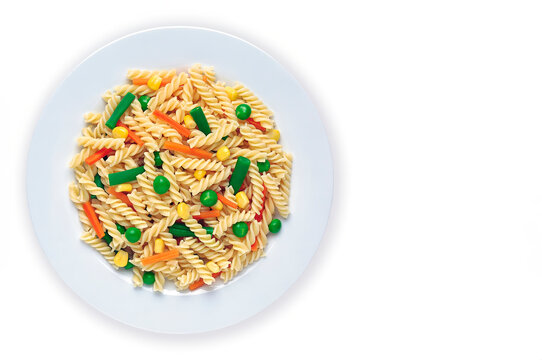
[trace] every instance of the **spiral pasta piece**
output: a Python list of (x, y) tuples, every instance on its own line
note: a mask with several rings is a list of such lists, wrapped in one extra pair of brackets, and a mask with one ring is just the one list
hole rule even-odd
[(229, 167), (216, 172), (212, 175), (208, 175), (203, 179), (198, 182), (191, 185), (190, 188), (192, 195), (196, 195), (203, 191), (207, 189), (211, 186), (220, 182), (226, 179), (230, 176), (232, 169)]
[(152, 111), (156, 110), (156, 108), (170, 98), (174, 91), (176, 91), (179, 87), (185, 83), (187, 78), (187, 74), (183, 72), (181, 74), (174, 76), (171, 82), (162, 88), (159, 89), (154, 97), (152, 97), (148, 104), (148, 108)]
[(241, 221), (245, 221), (246, 222), (254, 220), (254, 212), (242, 211), (240, 212), (235, 212), (227, 216), (220, 218), (218, 223), (215, 227), (213, 231), (213, 235), (217, 237), (221, 237), (226, 231), (229, 228), (234, 224)]
[(183, 257), (188, 260), (188, 261), (192, 266), (198, 273), (198, 275), (202, 278), (205, 283), (209, 285), (213, 283), (214, 279), (211, 273), (199, 256), (196, 255), (194, 251), (190, 248), (190, 244), (184, 241), (180, 246), (179, 250)]

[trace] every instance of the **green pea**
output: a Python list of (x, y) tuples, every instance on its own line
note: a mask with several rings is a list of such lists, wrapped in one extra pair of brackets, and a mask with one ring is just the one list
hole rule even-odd
[(106, 230), (104, 237), (101, 239), (103, 240), (108, 244), (110, 244), (112, 240), (112, 238), (108, 233)]
[(210, 207), (214, 206), (217, 202), (218, 198), (216, 192), (212, 190), (205, 190), (200, 196), (200, 200), (201, 204), (205, 206)]
[(160, 152), (155, 150), (154, 155), (155, 166), (160, 168), (163, 164), (163, 161), (160, 156)]
[(165, 177), (161, 175), (158, 175), (153, 182), (153, 186), (154, 190), (157, 194), (162, 194), (166, 193), (169, 189), (170, 188), (170, 184), (169, 180)]
[(236, 110), (236, 114), (237, 118), (241, 120), (245, 120), (250, 117), (251, 113), (251, 109), (249, 105), (245, 104), (241, 104), (237, 106)]
[(134, 267), (134, 266), (129, 260), (127, 264), (124, 268), (126, 269), (130, 269)]
[(125, 235), (126, 239), (131, 243), (135, 243), (136, 242), (140, 239), (141, 235), (141, 230), (137, 228), (133, 227), (131, 227), (126, 230)]
[(104, 186), (101, 180), (101, 178), (99, 174), (97, 173), (94, 177), (94, 181), (96, 185), (97, 186), (103, 189), (104, 189)]
[(126, 232), (126, 228), (123, 226), (119, 224), (116, 224), (117, 230), (122, 234), (124, 234)]
[(269, 224), (268, 227), (270, 232), (274, 233), (278, 233), (280, 231), (281, 227), (281, 220), (277, 219), (273, 219)]
[(257, 162), (258, 169), (260, 173), (262, 173), (268, 171), (269, 171), (270, 167), (270, 162), (266, 159), (265, 161), (261, 162)]
[(145, 95), (141, 96), (140, 95), (139, 99), (138, 99), (141, 105), (141, 107), (143, 111), (147, 110), (148, 106), (148, 104), (151, 98), (149, 96)]
[(142, 276), (143, 283), (148, 285), (152, 285), (155, 281), (155, 274), (152, 272), (144, 272), (144, 274)]
[(248, 226), (246, 222), (236, 222), (232, 227), (232, 228), (234, 235), (240, 238), (244, 237), (248, 232)]

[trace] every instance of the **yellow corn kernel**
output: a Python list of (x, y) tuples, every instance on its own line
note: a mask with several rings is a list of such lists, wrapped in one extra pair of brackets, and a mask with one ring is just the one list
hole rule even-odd
[(118, 192), (131, 192), (133, 189), (132, 185), (128, 183), (124, 183), (126, 184), (121, 184), (117, 186), (115, 190)]
[(207, 261), (206, 267), (213, 273), (218, 273), (220, 270), (219, 266), (215, 263), (213, 261), (209, 261), (208, 263)]
[(196, 128), (196, 124), (192, 116), (190, 115), (185, 115), (184, 118), (184, 122), (185, 126), (189, 129), (194, 129)]
[(223, 161), (227, 160), (230, 156), (230, 151), (227, 146), (221, 146), (217, 151), (216, 155), (218, 160)]
[(154, 253), (162, 253), (164, 250), (165, 245), (163, 240), (160, 238), (156, 238), (154, 242)]
[(200, 180), (204, 178), (206, 174), (206, 171), (204, 170), (196, 170), (194, 173), (194, 177), (198, 180)]
[(223, 209), (223, 205), (221, 201), (219, 200), (217, 200), (216, 204), (212, 206), (212, 209), (215, 210), (221, 211)]
[(238, 97), (237, 91), (231, 87), (227, 86), (226, 85), (225, 90), (227, 94), (227, 95), (231, 101), (235, 101)]
[(269, 134), (269, 137), (274, 140), (278, 142), (280, 138), (280, 131), (276, 129), (272, 129)]
[(148, 87), (153, 90), (158, 90), (161, 84), (162, 80), (162, 78), (161, 77), (157, 75), (154, 75), (148, 80), (147, 85)]
[(124, 267), (127, 265), (129, 256), (127, 252), (123, 250), (119, 250), (121, 251), (118, 251), (114, 258), (114, 264), (118, 266), (119, 267)]
[(179, 203), (177, 207), (177, 211), (178, 215), (181, 219), (186, 220), (190, 217), (190, 206), (183, 202), (184, 203)]
[(127, 138), (128, 134), (128, 130), (126, 128), (122, 127), (118, 126), (120, 127), (115, 127), (112, 131), (113, 138)]
[(247, 207), (249, 203), (249, 200), (245, 192), (244, 191), (240, 191), (235, 195), (237, 204), (239, 207), (243, 209)]

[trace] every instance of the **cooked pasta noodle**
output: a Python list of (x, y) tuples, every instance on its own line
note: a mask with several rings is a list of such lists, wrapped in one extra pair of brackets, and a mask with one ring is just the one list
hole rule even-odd
[[(153, 291), (162, 292), (170, 280), (179, 291), (196, 289), (204, 284), (210, 285), (220, 279), (225, 283), (231, 280), (245, 268), (263, 256), (269, 233), (280, 231), (280, 220), (275, 217), (276, 211), (283, 218), (288, 217), (292, 163), (292, 155), (285, 152), (272, 132), (276, 131), (272, 111), (250, 90), (242, 84), (229, 85), (217, 79), (214, 68), (195, 64), (185, 72), (170, 70), (128, 70), (127, 81), (102, 94), (105, 104), (103, 111), (84, 113), (85, 126), (76, 142), (82, 147), (68, 163), (75, 173), (75, 181), (69, 185), (69, 195), (75, 207), (83, 229), (81, 240), (96, 250), (117, 269), (131, 268), (133, 286), (152, 285)], [(252, 111), (248, 121), (242, 114), (247, 108)], [(196, 125), (187, 126), (191, 116)]]

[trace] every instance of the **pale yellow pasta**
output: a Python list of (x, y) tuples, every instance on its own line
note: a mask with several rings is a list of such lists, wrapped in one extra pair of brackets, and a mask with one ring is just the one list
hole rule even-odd
[[(75, 182), (69, 184), (69, 194), (83, 228), (81, 240), (95, 249), (117, 270), (125, 266), (115, 259), (116, 251), (128, 251), (132, 272), (132, 282), (135, 287), (151, 285), (154, 291), (163, 292), (171, 281), (178, 291), (193, 290), (203, 284), (210, 285), (217, 281), (228, 282), (264, 254), (272, 221), (279, 215), (284, 218), (288, 217), (292, 166), (292, 155), (284, 152), (282, 145), (269, 135), (275, 127), (273, 112), (250, 90), (242, 84), (228, 84), (218, 79), (213, 67), (195, 64), (185, 72), (174, 70), (128, 70), (127, 82), (104, 92), (102, 96), (105, 103), (102, 109), (84, 114), (85, 125), (76, 141), (81, 147), (68, 164), (75, 173)], [(237, 206), (237, 198), (229, 180), (240, 156), (251, 161), (242, 186), (250, 204), (243, 208)], [(121, 101), (129, 92), (137, 97), (117, 120), (129, 129), (128, 137), (119, 136), (123, 130), (114, 130), (106, 124)], [(184, 120), (197, 105), (201, 107), (211, 131), (208, 135)], [(166, 149), (167, 141), (210, 152), (209, 159)], [(240, 121), (236, 115), (236, 107), (242, 104), (250, 105), (252, 111), (251, 118), (261, 125), (262, 129), (247, 121)], [(205, 190), (214, 191), (228, 199), (212, 206), (200, 197)], [(111, 174), (141, 168), (127, 183), (115, 184)], [(156, 109), (189, 130), (191, 136), (179, 133), (178, 128), (153, 114)], [(155, 91), (145, 83), (154, 75), (168, 80)], [(166, 260), (147, 263), (143, 259), (163, 253), (172, 254)], [(222, 146), (229, 148), (230, 156), (219, 160), (215, 153)], [(157, 193), (154, 183), (160, 180), (170, 184), (166, 191)], [(241, 238), (234, 225), (245, 222), (249, 230)], [(105, 148), (112, 149), (105, 157), (88, 161), (97, 152)], [(93, 210), (101, 228), (95, 228), (96, 224), (87, 216), (88, 204)], [(177, 207), (183, 203), (188, 205), (188, 216), (181, 218)], [(150, 97), (146, 110), (137, 98), (144, 95)], [(257, 162), (269, 161), (269, 169), (261, 172)], [(177, 238), (175, 228), (192, 235)], [(233, 88), (238, 97), (232, 100), (226, 86)], [(131, 237), (136, 230), (141, 233), (136, 241)], [(106, 234), (99, 239), (102, 229)]]

